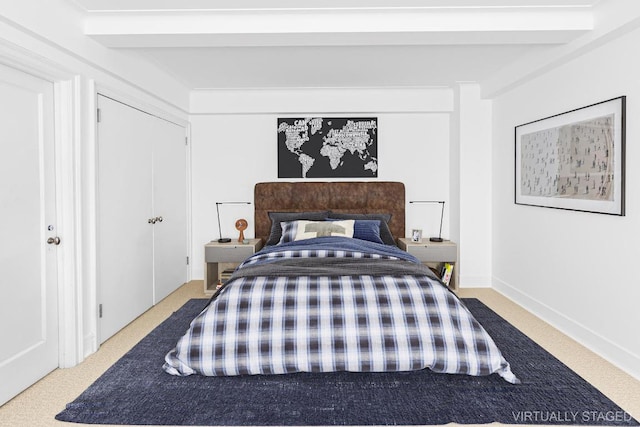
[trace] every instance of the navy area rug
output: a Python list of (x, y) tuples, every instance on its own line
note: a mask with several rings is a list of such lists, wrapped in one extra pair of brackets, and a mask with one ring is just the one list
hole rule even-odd
[(199, 299), (189, 301), (135, 346), (64, 410), (56, 416), (57, 420), (90, 424), (204, 426), (231, 425), (433, 425), (450, 423), (477, 424), (496, 422), (508, 424), (587, 425), (639, 425), (636, 420), (563, 364), (476, 299), (464, 299), (465, 304), (493, 337), (523, 384), (511, 385), (495, 374), (488, 377), (436, 374), (428, 370), (398, 373), (336, 373), (227, 377), (177, 377), (166, 374), (161, 368), (166, 353), (172, 348), (208, 300)]

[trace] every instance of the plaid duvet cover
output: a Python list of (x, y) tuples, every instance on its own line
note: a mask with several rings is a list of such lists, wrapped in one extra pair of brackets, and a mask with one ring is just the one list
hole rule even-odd
[[(377, 244), (355, 245), (349, 241), (346, 250), (340, 238), (321, 238), (315, 248), (312, 242), (280, 245), (255, 254), (239, 267), (237, 273), (251, 265), (254, 271), (250, 274), (236, 274), (192, 322), (189, 329), (165, 358), (164, 370), (170, 374), (184, 376), (194, 374), (217, 376), (345, 371), (404, 371), (428, 368), (436, 372), (481, 375), (496, 373), (511, 383), (519, 382), (491, 338), (456, 296), (431, 275), (430, 271), (399, 249)], [(302, 258), (318, 261), (326, 268), (319, 273), (300, 274), (299, 270), (277, 265)], [(406, 274), (407, 263), (416, 268), (412, 274)], [(345, 258), (353, 258), (346, 266), (341, 261)], [(324, 272), (335, 263), (331, 275)], [(378, 263), (385, 263), (390, 267), (381, 269)]]

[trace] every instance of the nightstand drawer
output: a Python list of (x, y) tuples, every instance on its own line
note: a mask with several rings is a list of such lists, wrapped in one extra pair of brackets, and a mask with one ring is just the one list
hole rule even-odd
[(254, 253), (254, 245), (231, 245), (229, 246), (223, 247), (205, 246), (205, 262), (241, 262), (243, 261)]
[(407, 251), (419, 259), (425, 261), (431, 260), (438, 261), (446, 260), (455, 262), (457, 259), (457, 247), (454, 245), (430, 245), (411, 245), (407, 247)]

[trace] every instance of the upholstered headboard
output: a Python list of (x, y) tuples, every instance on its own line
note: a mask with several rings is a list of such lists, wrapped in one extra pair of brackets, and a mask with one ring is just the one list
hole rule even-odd
[(325, 210), (343, 213), (388, 213), (392, 215), (389, 224), (390, 230), (395, 238), (405, 237), (405, 191), (404, 184), (399, 182), (268, 182), (256, 184), (254, 190), (255, 220), (255, 236), (266, 241), (270, 232), (271, 222), (267, 212), (291, 212)]

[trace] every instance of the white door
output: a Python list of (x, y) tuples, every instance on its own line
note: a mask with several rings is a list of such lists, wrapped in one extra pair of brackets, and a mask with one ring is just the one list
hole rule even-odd
[(100, 332), (100, 343), (106, 340), (153, 305), (153, 225), (148, 222), (152, 215), (152, 160), (149, 133), (154, 129), (149, 115), (112, 99), (99, 95), (100, 120), (98, 126), (98, 264), (99, 303), (101, 307)]
[(2, 295), (0, 299), (0, 406), (57, 367), (59, 358), (58, 350), (57, 249), (56, 244), (47, 244), (47, 239), (56, 237), (53, 104), (53, 84), (16, 70), (0, 66), (0, 243), (0, 271)]
[(153, 127), (152, 141), (153, 163), (153, 203), (154, 217), (159, 219), (154, 226), (154, 303), (158, 302), (187, 281), (187, 176), (186, 161), (185, 128), (158, 118), (154, 118), (155, 123)]

